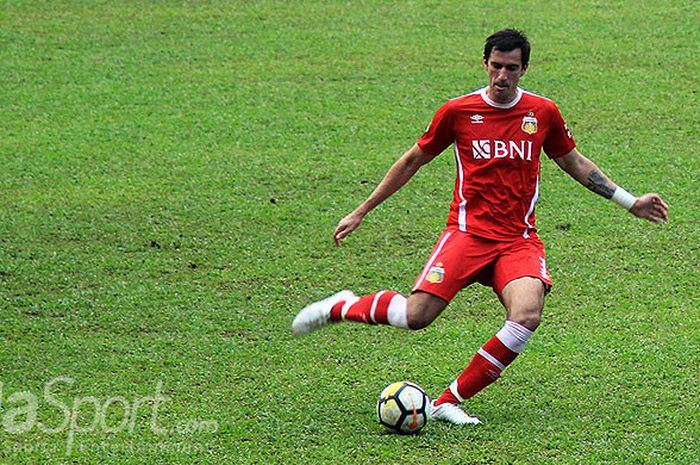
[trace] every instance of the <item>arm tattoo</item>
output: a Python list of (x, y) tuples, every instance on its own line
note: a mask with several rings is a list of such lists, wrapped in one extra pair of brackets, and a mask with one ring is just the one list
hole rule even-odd
[(586, 187), (592, 191), (608, 199), (612, 198), (613, 194), (615, 190), (615, 186), (610, 183), (601, 173), (600, 171), (594, 169), (588, 176), (587, 181)]

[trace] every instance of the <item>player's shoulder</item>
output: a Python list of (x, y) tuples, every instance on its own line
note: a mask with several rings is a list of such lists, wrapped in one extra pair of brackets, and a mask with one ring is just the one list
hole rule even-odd
[(549, 98), (527, 90), (521, 88), (522, 100), (527, 101), (532, 104), (540, 105), (540, 106), (552, 108), (556, 108), (556, 104), (553, 100)]
[(442, 104), (440, 108), (437, 110), (436, 117), (447, 118), (457, 117), (476, 105), (477, 105), (480, 100), (479, 94), (480, 89), (458, 97), (450, 98)]
[(473, 103), (481, 103), (481, 94), (485, 88), (479, 88), (468, 93), (457, 97), (450, 98), (446, 103), (451, 105), (456, 106), (468, 104)]
[(479, 89), (460, 96), (449, 98), (442, 106), (443, 111), (451, 112), (455, 111), (459, 113), (471, 107), (479, 105), (483, 103), (480, 95), (483, 89)]

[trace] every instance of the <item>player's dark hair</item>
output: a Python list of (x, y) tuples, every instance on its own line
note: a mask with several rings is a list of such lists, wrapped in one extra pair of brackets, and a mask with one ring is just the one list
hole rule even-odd
[(487, 62), (493, 49), (503, 52), (508, 52), (520, 48), (522, 53), (522, 67), (526, 66), (529, 62), (530, 52), (531, 48), (527, 37), (523, 32), (513, 29), (508, 28), (497, 32), (489, 36), (486, 40), (484, 50), (484, 60)]

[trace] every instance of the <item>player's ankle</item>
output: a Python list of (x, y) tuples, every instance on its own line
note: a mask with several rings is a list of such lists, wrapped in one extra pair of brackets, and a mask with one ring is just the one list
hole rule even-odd
[(434, 406), (436, 407), (444, 403), (448, 403), (457, 405), (461, 403), (458, 400), (448, 387), (434, 402)]
[(342, 309), (346, 302), (347, 301), (343, 300), (336, 303), (332, 308), (329, 315), (329, 321), (332, 323), (336, 323), (342, 321)]

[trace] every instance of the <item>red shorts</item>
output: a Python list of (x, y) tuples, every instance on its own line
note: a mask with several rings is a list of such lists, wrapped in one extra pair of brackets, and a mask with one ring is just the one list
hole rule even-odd
[(546, 266), (544, 245), (534, 232), (527, 238), (521, 237), (506, 241), (496, 241), (482, 238), (456, 230), (445, 230), (438, 241), (426, 264), (413, 287), (413, 291), (424, 291), (449, 301), (462, 289), (475, 282), (492, 287), (499, 296), (503, 289), (509, 282), (522, 277), (534, 277), (540, 279), (549, 291), (552, 281)]

